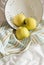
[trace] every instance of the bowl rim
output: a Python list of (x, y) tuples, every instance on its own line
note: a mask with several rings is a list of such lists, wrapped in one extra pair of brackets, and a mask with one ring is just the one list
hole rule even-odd
[[(10, 26), (10, 27), (14, 28), (13, 29), (17, 29), (17, 26), (16, 27), (16, 28), (15, 28), (10, 24), (9, 24), (8, 20), (6, 16), (6, 7), (8, 3), (9, 0), (8, 0), (5, 5), (5, 17), (7, 22)], [(42, 19), (43, 13), (43, 8), (41, 0), (39, 0), (40, 4), (41, 4), (42, 12), (41, 18), (39, 22), (39, 24)]]

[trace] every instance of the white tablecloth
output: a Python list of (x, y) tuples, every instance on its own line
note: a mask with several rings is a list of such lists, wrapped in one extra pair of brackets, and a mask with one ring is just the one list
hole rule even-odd
[[(31, 41), (31, 44), (29, 48), (26, 52), (23, 53), (18, 55), (13, 54), (2, 58), (2, 59), (0, 59), (0, 65), (44, 65), (44, 21), (42, 25), (39, 25), (38, 30), (34, 32), (31, 38), (32, 41)], [(5, 21), (5, 17), (4, 17), (4, 8), (5, 6), (2, 6), (4, 4), (5, 5), (6, 0), (0, 0), (0, 25), (3, 21)], [(44, 4), (44, 0), (42, 0), (42, 4)], [(44, 5), (43, 5), (43, 8), (44, 8)], [(1, 3), (1, 2), (3, 2)], [(4, 3), (2, 4), (2, 3)], [(43, 17), (44, 18), (44, 17)]]

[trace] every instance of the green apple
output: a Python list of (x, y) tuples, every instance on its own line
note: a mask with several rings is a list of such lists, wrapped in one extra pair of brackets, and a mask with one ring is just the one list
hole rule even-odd
[(26, 17), (25, 17), (23, 13), (19, 13), (21, 14), (17, 14), (17, 15), (13, 17), (12, 22), (17, 26), (21, 26), (23, 23)]
[(28, 30), (32, 30), (36, 28), (37, 24), (37, 21), (33, 18), (26, 18), (25, 21), (25, 25), (24, 25)]
[(16, 35), (17, 39), (21, 40), (30, 36), (30, 33), (26, 27), (19, 27), (16, 31)]

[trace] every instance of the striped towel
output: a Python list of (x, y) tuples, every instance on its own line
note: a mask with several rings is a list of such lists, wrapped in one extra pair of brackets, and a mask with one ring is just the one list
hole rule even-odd
[(29, 47), (26, 45), (30, 45), (30, 37), (26, 38), (21, 41), (18, 40), (13, 32), (13, 29), (9, 28), (11, 27), (7, 28), (7, 26), (3, 26), (5, 27), (0, 27), (0, 53), (5, 56), (6, 55), (15, 53), (19, 53), (20, 52), (27, 47)]
[[(13, 38), (14, 36), (12, 32), (13, 32), (13, 29), (10, 28), (9, 29), (6, 29), (5, 27), (0, 27), (0, 62), (2, 64), (3, 63), (5, 65), (7, 64), (7, 65), (11, 65), (12, 64), (12, 65), (19, 65), (20, 64), (20, 65), (26, 65), (27, 64), (27, 65), (40, 65), (41, 64), (42, 65), (42, 64), (44, 65), (44, 25), (43, 24), (44, 24), (44, 22), (42, 22), (43, 24), (39, 24), (39, 25), (35, 31), (33, 31), (33, 33), (31, 34), (31, 43), (28, 50), (20, 54), (19, 55), (13, 54), (12, 53), (15, 53), (16, 51), (19, 51), (19, 49), (15, 49), (14, 45), (13, 45), (13, 42), (14, 40), (17, 40), (15, 38)], [(10, 36), (12, 36), (12, 39), (10, 39)], [(8, 42), (10, 42), (11, 41), (10, 45)], [(2, 56), (4, 57), (1, 59)], [(12, 39), (14, 39), (13, 41)], [(8, 54), (10, 54), (9, 56)], [(12, 44), (12, 45), (11, 45)], [(22, 45), (21, 45), (22, 46)], [(7, 55), (8, 55), (8, 56)], [(6, 62), (6, 63), (5, 62)]]

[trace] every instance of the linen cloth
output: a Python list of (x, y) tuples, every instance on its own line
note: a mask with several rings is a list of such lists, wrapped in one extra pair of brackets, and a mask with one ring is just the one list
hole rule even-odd
[[(35, 30), (31, 36), (31, 44), (28, 50), (23, 53), (18, 55), (12, 54), (4, 57), (0, 59), (0, 65), (44, 65), (44, 22), (43, 20), (41, 24), (39, 24), (39, 25), (37, 29), (38, 30)], [(1, 5), (5, 5), (5, 4), (7, 0), (0, 0), (0, 13), (1, 11), (0, 18), (0, 23), (1, 25), (3, 21), (6, 21), (4, 15), (4, 7), (6, 7)], [(44, 0), (42, 2), (43, 4), (44, 2), (43, 3)], [(44, 7), (44, 6), (43, 5), (43, 7)], [(43, 18), (44, 20), (44, 17)]]

